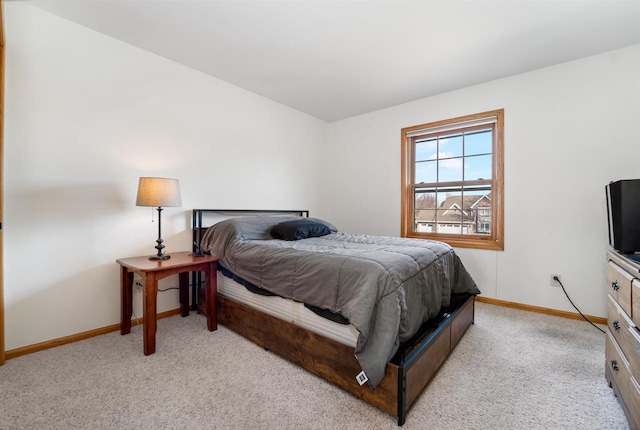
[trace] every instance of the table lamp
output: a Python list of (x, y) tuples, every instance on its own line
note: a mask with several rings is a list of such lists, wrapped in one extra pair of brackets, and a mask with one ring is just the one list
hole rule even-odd
[(149, 257), (150, 260), (165, 260), (171, 257), (167, 254), (163, 254), (162, 250), (165, 248), (161, 234), (161, 215), (162, 207), (181, 207), (181, 197), (179, 183), (177, 179), (151, 177), (140, 177), (136, 202), (136, 206), (146, 206), (157, 207), (158, 215), (158, 236), (156, 248), (157, 254)]

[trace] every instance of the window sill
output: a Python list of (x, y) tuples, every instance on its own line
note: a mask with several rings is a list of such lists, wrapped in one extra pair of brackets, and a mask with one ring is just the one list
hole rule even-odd
[(446, 234), (433, 235), (421, 233), (412, 233), (403, 237), (418, 239), (431, 240), (443, 242), (453, 247), (503, 251), (504, 249), (504, 245), (501, 241), (488, 237), (479, 238), (473, 237), (461, 237), (453, 235), (444, 235)]

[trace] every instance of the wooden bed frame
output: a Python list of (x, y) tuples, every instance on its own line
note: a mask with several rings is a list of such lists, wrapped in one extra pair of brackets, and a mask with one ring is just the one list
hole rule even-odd
[[(252, 308), (219, 295), (217, 299), (217, 321), (260, 346), (273, 352), (347, 391), (368, 403), (397, 418), (399, 427), (404, 424), (407, 412), (465, 333), (467, 328), (474, 322), (474, 295), (455, 295), (448, 309), (442, 309), (438, 316), (426, 322), (414, 337), (402, 345), (394, 357), (388, 362), (384, 378), (376, 388), (372, 390), (367, 384), (360, 386), (355, 377), (361, 370), (355, 357), (353, 348)], [(308, 216), (308, 211), (261, 211), (193, 209), (194, 252), (199, 249), (200, 239), (207, 227), (203, 226), (203, 214), (208, 212), (243, 215), (251, 214), (284, 213)], [(203, 287), (199, 272), (193, 274), (194, 296), (194, 309), (205, 314)]]

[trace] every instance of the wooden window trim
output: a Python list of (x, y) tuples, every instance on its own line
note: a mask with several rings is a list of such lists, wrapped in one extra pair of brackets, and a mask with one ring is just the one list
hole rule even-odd
[[(403, 128), (401, 132), (401, 174), (402, 178), (401, 191), (401, 233), (403, 237), (437, 240), (444, 242), (454, 247), (458, 247), (493, 250), (504, 250), (504, 109), (500, 109), (471, 115)], [(415, 131), (477, 120), (488, 117), (496, 117), (495, 135), (493, 140), (492, 151), (493, 156), (491, 185), (492, 189), (492, 212), (491, 216), (492, 232), (489, 236), (437, 233), (413, 232), (414, 196), (414, 187), (412, 175), (413, 169), (413, 150), (411, 144), (412, 139), (406, 135)]]
[(0, 0), (0, 365), (4, 365), (5, 361), (5, 337), (3, 279), (3, 233), (2, 229), (3, 213), (4, 155), (3, 149), (4, 147), (4, 115), (5, 111), (4, 102), (5, 60), (5, 46), (4, 23), (3, 2)]

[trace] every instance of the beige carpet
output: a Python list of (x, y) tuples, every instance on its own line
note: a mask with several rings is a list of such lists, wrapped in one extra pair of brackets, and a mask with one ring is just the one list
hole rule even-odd
[[(0, 429), (391, 429), (398, 428), (395, 419), (267, 351), (260, 348), (223, 327), (214, 332), (207, 332), (205, 317), (193, 314), (187, 318), (176, 316), (158, 321), (157, 354), (143, 357), (141, 328), (136, 326), (128, 336), (113, 333), (7, 361), (0, 369)], [(586, 323), (478, 303), (475, 322), (409, 413), (403, 429), (627, 429), (628, 425), (620, 407), (604, 378), (604, 336)]]

